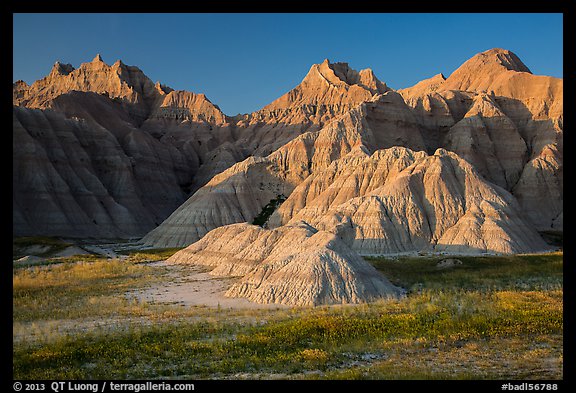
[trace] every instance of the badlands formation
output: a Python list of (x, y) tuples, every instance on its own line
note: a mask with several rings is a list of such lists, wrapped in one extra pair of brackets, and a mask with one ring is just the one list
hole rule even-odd
[[(361, 302), (403, 293), (363, 260), (361, 256), (433, 251), (455, 254), (538, 252), (549, 248), (537, 231), (563, 230), (563, 79), (533, 75), (516, 55), (504, 49), (492, 49), (472, 57), (447, 78), (441, 73), (412, 87), (395, 91), (377, 79), (371, 70), (354, 71), (345, 63), (324, 62), (312, 66), (300, 85), (255, 113), (228, 117), (203, 94), (175, 90), (147, 78), (141, 70), (118, 61), (109, 67), (99, 56), (77, 68), (57, 62), (49, 75), (29, 86), (21, 80), (13, 84), (13, 232), (17, 236), (38, 235), (122, 238), (143, 236), (144, 244), (156, 247), (185, 247), (168, 261), (206, 266), (214, 276), (239, 277), (226, 296), (247, 298), (255, 302), (300, 305)], [(266, 210), (274, 200), (283, 202), (273, 213)], [(250, 224), (265, 212), (264, 227)]]

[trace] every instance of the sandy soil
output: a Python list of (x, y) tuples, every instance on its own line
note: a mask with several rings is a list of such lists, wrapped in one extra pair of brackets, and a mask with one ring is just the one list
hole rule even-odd
[(162, 261), (149, 264), (153, 266), (162, 266), (169, 270), (166, 281), (143, 290), (130, 292), (129, 296), (150, 302), (181, 304), (185, 306), (202, 306), (228, 308), (273, 308), (288, 307), (278, 304), (260, 304), (241, 298), (229, 298), (224, 295), (227, 290), (237, 279), (233, 278), (224, 278), (211, 276), (204, 268), (196, 266), (178, 265), (171, 265)]

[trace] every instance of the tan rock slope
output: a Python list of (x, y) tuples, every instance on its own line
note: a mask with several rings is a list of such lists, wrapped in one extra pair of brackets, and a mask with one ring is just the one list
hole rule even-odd
[[(442, 73), (396, 93), (377, 79), (371, 70), (354, 71), (345, 63), (315, 63), (298, 86), (255, 113), (228, 117), (203, 94), (174, 90), (159, 83), (154, 84), (140, 69), (122, 63), (106, 64), (99, 55), (78, 68), (57, 62), (48, 76), (29, 85), (19, 80), (13, 84), (13, 235), (53, 235), (79, 237), (141, 237), (145, 244), (160, 247), (187, 247), (170, 258), (170, 263), (189, 263), (209, 267), (213, 275), (239, 277), (226, 295), (266, 303), (305, 305), (363, 302), (402, 293), (359, 256), (429, 251), (456, 254), (537, 252), (549, 249), (536, 230), (563, 229), (563, 92), (562, 79), (533, 75), (514, 53), (501, 49), (492, 49), (472, 57), (447, 78)], [(264, 217), (264, 228), (249, 224), (257, 217)], [(270, 205), (285, 200), (273, 213)]]
[[(237, 196), (231, 195), (235, 191), (219, 191), (229, 182), (218, 180), (217, 194), (201, 190), (161, 225), (143, 239), (146, 243), (157, 246), (183, 246), (200, 238), (209, 230), (218, 226), (236, 222), (250, 222), (267, 203), (278, 194), (287, 195), (307, 177), (348, 153), (351, 149), (332, 149), (336, 140), (359, 140), (370, 152), (393, 146), (404, 146), (416, 151), (423, 150), (432, 153), (441, 147), (454, 152), (475, 166), (483, 178), (513, 193), (530, 221), (540, 230), (561, 229), (563, 188), (562, 181), (562, 140), (561, 79), (533, 76), (516, 56), (509, 51), (495, 49), (480, 54), (467, 61), (447, 79), (440, 74), (411, 88), (400, 91), (402, 96), (389, 90), (372, 98), (330, 122), (328, 128), (340, 123), (338, 133), (327, 133), (327, 150), (313, 149), (313, 155), (300, 153), (299, 144), (307, 153), (310, 149), (306, 138), (296, 138), (265, 159), (284, 156), (289, 161), (291, 180), (285, 180), (287, 168), (275, 164), (273, 184), (264, 183), (261, 187), (276, 190), (262, 199), (252, 196), (258, 193), (256, 182), (247, 179), (240, 189), (252, 191)], [(289, 99), (299, 103), (299, 90), (313, 83), (319, 93), (307, 97), (312, 101), (330, 94), (325, 88), (335, 85), (347, 86), (350, 80), (358, 81), (360, 76), (346, 78), (342, 72), (337, 73), (325, 62), (313, 67), (299, 88), (268, 106), (274, 108)], [(227, 217), (223, 220), (206, 218), (219, 210), (218, 206), (226, 206)], [(303, 111), (280, 112), (290, 120), (296, 112), (300, 117)], [(290, 197), (285, 206), (280, 208), (279, 214), (296, 202)], [(532, 87), (520, 88), (516, 81), (520, 79)], [(250, 199), (250, 209), (242, 209), (249, 203), (238, 200), (246, 197)], [(356, 84), (344, 91), (348, 99)], [(324, 128), (317, 133), (306, 134), (313, 138), (324, 133)], [(487, 89), (491, 92), (460, 90), (452, 89)], [(273, 216), (270, 224), (280, 225)], [(237, 180), (233, 169), (229, 174)], [(308, 170), (293, 170), (299, 166)], [(551, 117), (547, 121), (534, 120)], [(544, 106), (552, 109), (543, 112)]]
[(383, 150), (378, 150), (371, 155), (367, 148), (362, 146), (354, 149), (340, 159), (334, 161), (324, 170), (316, 172), (308, 177), (294, 189), (290, 196), (271, 216), (268, 223), (269, 227), (274, 228), (299, 219), (305, 220), (311, 217), (319, 217), (326, 213), (330, 207), (342, 204), (353, 198), (367, 194), (394, 178), (403, 170), (418, 160), (427, 156), (424, 151), (417, 152), (401, 147), (393, 147)]
[(383, 93), (390, 90), (384, 83), (377, 79), (370, 69), (358, 71), (354, 70), (346, 63), (332, 63), (326, 58), (321, 64), (314, 64), (299, 85), (263, 108), (255, 112), (238, 118), (234, 131), (237, 135), (236, 146), (242, 146), (249, 155), (267, 156), (301, 134), (319, 130), (333, 119), (346, 113), (351, 109), (366, 101), (371, 100), (374, 95)]
[(172, 247), (185, 246), (199, 239), (211, 230), (219, 226), (241, 222), (251, 222), (264, 206), (279, 195), (289, 196), (295, 187), (313, 173), (326, 168), (334, 161), (347, 154), (353, 149), (362, 146), (371, 151), (381, 148), (402, 145), (416, 146), (424, 149), (424, 144), (417, 124), (410, 110), (397, 93), (390, 91), (374, 97), (372, 101), (364, 103), (336, 118), (318, 131), (308, 132), (294, 139), (266, 157), (251, 157), (216, 176), (207, 184), (200, 189), (159, 226), (142, 238), (145, 244), (157, 247)]
[(545, 76), (533, 75), (514, 53), (501, 49), (491, 49), (475, 56), (467, 61), (446, 79), (438, 75), (407, 89), (399, 90), (408, 105), (413, 108), (425, 131), (424, 136), (430, 148), (443, 147), (457, 153), (475, 166), (489, 180), (512, 192), (534, 225), (541, 230), (555, 229), (562, 230), (563, 192), (563, 87), (562, 79)]
[[(126, 237), (141, 236), (159, 224), (183, 202), (188, 195), (234, 164), (260, 151), (271, 151), (311, 127), (320, 127), (330, 114), (309, 122), (302, 116), (288, 120), (280, 116), (264, 112), (234, 120), (226, 116), (202, 94), (174, 90), (159, 83), (155, 84), (136, 67), (124, 65), (120, 60), (110, 66), (98, 55), (89, 63), (83, 64), (77, 69), (68, 64), (56, 63), (49, 75), (29, 86), (21, 80), (13, 84), (14, 119), (13, 171), (13, 218), (15, 235), (41, 235)], [(349, 99), (342, 99), (333, 105), (327, 102), (322, 107), (330, 113), (339, 112), (339, 105), (350, 105), (370, 96), (369, 89), (385, 89), (369, 70), (356, 73), (343, 64), (331, 65), (325, 61), (325, 75), (334, 67), (358, 83)], [(274, 104), (278, 111), (300, 113), (311, 103), (319, 101), (311, 76), (305, 84), (294, 89), (298, 94), (298, 100), (284, 99), (285, 106)], [(327, 90), (341, 98), (348, 85), (343, 83)]]
[[(237, 222), (251, 222), (268, 202), (279, 195), (289, 196), (303, 182), (310, 182), (310, 187), (324, 187), (325, 182), (316, 176), (353, 151), (370, 153), (397, 145), (432, 154), (440, 147), (454, 152), (476, 168), (481, 177), (510, 191), (531, 223), (539, 230), (563, 229), (563, 96), (562, 79), (533, 75), (514, 53), (501, 49), (493, 49), (472, 57), (447, 78), (441, 74), (396, 93), (379, 81), (369, 69), (357, 72), (344, 63), (323, 62), (312, 66), (303, 81), (292, 90), (255, 113), (229, 118), (203, 94), (179, 91), (151, 81), (141, 70), (118, 61), (109, 66), (98, 56), (78, 68), (57, 62), (48, 76), (29, 86), (20, 80), (13, 85), (14, 121), (13, 163), (13, 217), (15, 234), (138, 237), (163, 223), (145, 237), (146, 244), (184, 246), (200, 238), (215, 227)], [(290, 209), (310, 208), (302, 194), (299, 201), (290, 198), (268, 222), (275, 227), (285, 220), (279, 216)]]
[[(312, 189), (323, 191), (307, 194), (306, 205), (296, 210), (290, 199), (300, 199), (300, 188), (307, 189), (309, 184), (304, 183), (296, 189), (277, 213), (277, 221), (290, 223), (304, 221), (318, 229), (338, 233), (351, 248), (364, 255), (377, 254), (391, 254), (424, 251), (474, 254), (479, 253), (520, 253), (542, 251), (549, 248), (523, 215), (515, 199), (505, 190), (484, 180), (471, 165), (453, 153), (440, 149), (432, 156), (413, 152), (405, 148), (396, 147), (365, 156), (363, 162), (350, 169), (341, 171), (327, 184)], [(317, 179), (330, 178), (319, 173)]]
[(400, 147), (378, 150), (370, 155), (364, 145), (357, 145), (342, 158), (317, 171), (296, 187), (279, 211), (274, 213), (276, 222), (285, 224), (273, 229), (266, 229), (246, 223), (226, 225), (212, 230), (200, 239), (167, 259), (169, 263), (192, 264), (211, 268), (211, 275), (240, 278), (225, 294), (230, 297), (243, 297), (258, 303), (275, 303), (291, 305), (308, 305), (365, 302), (380, 298), (400, 295), (401, 291), (393, 286), (359, 255), (411, 253), (425, 251), (455, 254), (502, 253), (521, 253), (548, 250), (548, 246), (523, 216), (514, 197), (503, 189), (484, 180), (471, 165), (454, 153), (440, 149), (432, 156)]
[(156, 100), (160, 92), (151, 80), (145, 76), (139, 68), (126, 65), (119, 60), (110, 66), (103, 61), (99, 54), (89, 63), (84, 63), (77, 69), (68, 64), (55, 63), (49, 75), (42, 79), (35, 82), (23, 91), (21, 98), (15, 100), (14, 104), (31, 108), (50, 108), (54, 99), (63, 94), (73, 91), (92, 92), (105, 95), (113, 99), (117, 99), (132, 115), (141, 120), (145, 117)]
[[(346, 113), (349, 109), (369, 99), (375, 94), (387, 91), (386, 85), (378, 80), (369, 69), (358, 72), (350, 68), (347, 63), (331, 63), (326, 59), (322, 64), (313, 65), (301, 83), (293, 89), (262, 109), (253, 113), (230, 118), (214, 113), (214, 108), (209, 105), (197, 105), (190, 111), (182, 104), (177, 105), (178, 110), (170, 109), (175, 106), (164, 103), (142, 124), (142, 129), (186, 152), (187, 157), (192, 157), (199, 168), (191, 189), (195, 191), (206, 183), (214, 176), (236, 163), (253, 155), (265, 156), (276, 150), (304, 132), (317, 130), (336, 116)], [(189, 112), (197, 111), (210, 114), (191, 118), (183, 115)], [(171, 116), (166, 116), (167, 107)]]
[(340, 238), (333, 233), (316, 230), (305, 223), (298, 223), (272, 230), (265, 229), (244, 223), (225, 226), (212, 231), (201, 240), (178, 252), (168, 259), (168, 263), (196, 264), (212, 268), (211, 274), (218, 276), (240, 276), (239, 280), (225, 293), (228, 297), (244, 297), (258, 303), (274, 303), (299, 306), (326, 304), (359, 303), (389, 297), (396, 297), (402, 295), (402, 290), (394, 286), (361, 257), (344, 244)]

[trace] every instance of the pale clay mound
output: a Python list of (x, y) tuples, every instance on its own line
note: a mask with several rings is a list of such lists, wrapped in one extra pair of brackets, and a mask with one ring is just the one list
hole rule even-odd
[(229, 297), (242, 297), (258, 303), (275, 303), (289, 305), (308, 305), (354, 303), (364, 302), (387, 297), (396, 297), (402, 294), (402, 290), (394, 286), (370, 265), (348, 247), (333, 233), (318, 231), (303, 222), (269, 231), (249, 224), (235, 224), (215, 229), (198, 242), (178, 252), (168, 259), (166, 263), (193, 264), (214, 267), (210, 274), (220, 276), (243, 276), (225, 294)]
[(227, 277), (242, 277), (226, 292), (226, 296), (246, 298), (257, 303), (275, 303), (291, 305), (308, 305), (363, 302), (400, 294), (394, 287), (361, 258), (360, 254), (393, 254), (422, 251), (472, 254), (483, 253), (520, 253), (546, 250), (548, 246), (524, 218), (515, 200), (507, 191), (482, 179), (471, 165), (453, 153), (440, 149), (432, 156), (398, 147), (378, 151), (369, 156), (360, 146), (298, 186), (285, 203), (287, 207), (282, 214), (277, 214), (277, 221), (289, 220), (287, 224), (274, 229), (266, 229), (245, 223), (228, 225), (212, 230), (198, 241), (169, 258), (167, 262), (198, 265), (210, 268), (212, 275)]

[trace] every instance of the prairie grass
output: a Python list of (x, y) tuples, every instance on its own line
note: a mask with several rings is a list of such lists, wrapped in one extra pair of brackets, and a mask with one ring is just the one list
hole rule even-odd
[[(82, 256), (66, 258), (64, 262), (57, 265), (13, 269), (13, 322), (54, 319), (66, 319), (95, 316), (102, 317), (126, 313), (128, 309), (133, 311), (133, 303), (123, 297), (123, 293), (128, 289), (137, 288), (161, 279), (161, 271), (155, 271), (152, 267), (118, 260), (110, 260), (93, 256)], [(74, 262), (79, 257), (89, 261)]]
[[(404, 299), (384, 300), (367, 304), (273, 309), (222, 309), (153, 304), (132, 300), (123, 295), (128, 291), (167, 279), (164, 269), (141, 263), (140, 258), (73, 263), (13, 270), (15, 335), (43, 323), (50, 328), (67, 323), (76, 325), (64, 332), (34, 340), (22, 338), (14, 342), (13, 369), (15, 379), (251, 378), (340, 379), (562, 379), (563, 328), (562, 253), (551, 255), (479, 258), (460, 258), (464, 264), (448, 271), (435, 268), (436, 259), (397, 261), (371, 260), (379, 269), (393, 276), (393, 281), (415, 288)], [(112, 321), (112, 326), (105, 329), (87, 323), (98, 319)], [(529, 282), (527, 286), (520, 285), (520, 279)]]
[(371, 263), (393, 283), (413, 291), (417, 291), (425, 288), (441, 290), (451, 288), (478, 290), (495, 290), (499, 289), (522, 290), (557, 289), (562, 287), (563, 273), (563, 252), (554, 252), (543, 254), (509, 255), (499, 256), (457, 256), (462, 263), (451, 268), (440, 269), (435, 265), (445, 257), (436, 256), (432, 257), (401, 257), (397, 258), (371, 257), (365, 258)]
[(17, 237), (13, 238), (13, 259), (24, 256), (27, 249), (34, 246), (44, 247), (47, 250), (39, 254), (41, 256), (48, 256), (63, 250), (72, 245), (72, 244), (55, 237), (47, 237), (35, 236), (33, 237)]
[(166, 248), (164, 249), (148, 249), (137, 251), (120, 251), (119, 254), (123, 254), (127, 255), (127, 259), (129, 262), (140, 263), (145, 263), (165, 260), (183, 248)]

